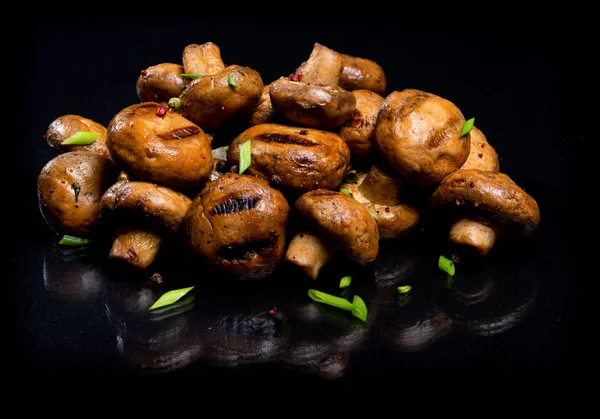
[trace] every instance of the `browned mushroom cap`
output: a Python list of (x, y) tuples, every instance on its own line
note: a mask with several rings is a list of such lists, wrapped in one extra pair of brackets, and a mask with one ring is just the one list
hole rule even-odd
[(378, 149), (383, 158), (409, 182), (421, 186), (437, 184), (446, 176), (461, 167), (468, 157), (470, 150), (470, 134), (461, 137), (460, 133), (465, 121), (463, 114), (452, 102), (433, 94), (413, 89), (391, 92), (386, 98), (380, 110), (376, 126), (375, 138)]
[(331, 241), (338, 245), (340, 249), (354, 261), (360, 265), (367, 265), (375, 262), (379, 249), (379, 234), (377, 224), (374, 218), (364, 206), (352, 198), (340, 192), (322, 189), (317, 189), (303, 194), (295, 201), (295, 209), (300, 216), (310, 221), (318, 231)]
[(125, 170), (138, 179), (156, 183), (175, 188), (188, 188), (198, 186), (210, 175), (213, 165), (212, 150), (206, 134), (200, 127), (175, 112), (170, 111), (162, 116), (156, 115), (160, 104), (152, 101), (127, 107), (114, 116), (108, 126), (107, 145), (114, 160)]
[(272, 187), (265, 181), (252, 176), (227, 173), (208, 183), (194, 200), (183, 222), (183, 231), (185, 240), (190, 249), (208, 262), (217, 272), (233, 278), (255, 280), (268, 276), (275, 270), (283, 256), (285, 248), (285, 230), (290, 208), (282, 193)]
[(342, 139), (336, 133), (308, 128), (293, 127), (279, 124), (266, 123), (253, 126), (240, 133), (229, 146), (227, 159), (230, 165), (239, 165), (240, 148), (246, 141), (251, 140), (251, 165), (247, 168), (245, 173), (262, 177), (270, 181), (280, 189), (286, 189), (304, 192), (310, 190), (320, 188), (330, 189), (336, 187), (343, 179), (348, 169), (350, 161), (350, 151)]
[(338, 133), (344, 140), (348, 146), (354, 158), (361, 161), (367, 161), (371, 158), (376, 147), (374, 137), (375, 131), (375, 127), (380, 108), (385, 100), (378, 94), (366, 89), (359, 89), (353, 91), (356, 101), (356, 107), (350, 117), (339, 129)]
[(486, 137), (481, 130), (474, 126), (470, 133), (470, 151), (466, 161), (464, 163), (459, 169), (477, 169), (485, 171), (499, 172), (499, 160), (497, 152), (489, 143)]
[(531, 234), (538, 227), (540, 220), (540, 214), (537, 202), (511, 179), (506, 174), (474, 169), (465, 169), (456, 171), (445, 178), (436, 189), (432, 195), (431, 200), (434, 209), (443, 209), (446, 215), (455, 218), (472, 218), (503, 234)]
[(141, 71), (136, 83), (136, 92), (141, 102), (157, 102), (165, 105), (170, 98), (177, 97), (182, 93), (189, 81), (181, 76), (184, 71), (184, 67), (178, 64), (170, 63), (163, 63), (157, 65), (151, 66)]
[(103, 194), (116, 180), (119, 173), (118, 169), (110, 159), (104, 156), (85, 151), (71, 151), (59, 155), (48, 162), (40, 172), (37, 182), (39, 207), (42, 215), (49, 227), (59, 234), (67, 234), (82, 237), (90, 237), (95, 231), (100, 213), (100, 201)]
[(400, 200), (402, 185), (402, 181), (391, 176), (376, 165), (372, 165), (367, 173), (358, 173), (357, 183), (345, 183), (340, 185), (340, 189), (345, 188), (351, 193), (352, 197), (362, 204), (371, 212), (377, 214), (376, 221), (381, 239), (394, 239), (407, 234), (414, 229), (420, 218), (420, 212), (415, 206), (404, 204)]
[(203, 76), (216, 74), (223, 70), (226, 67), (222, 59), (220, 49), (217, 45), (212, 42), (207, 42), (203, 44), (192, 44), (185, 46), (182, 57), (184, 72), (188, 74), (198, 74)]
[(347, 90), (351, 91), (361, 89), (366, 89), (374, 92), (380, 95), (384, 95), (387, 85), (386, 76), (382, 67), (376, 62), (366, 58), (350, 56), (346, 54), (342, 54), (343, 58), (343, 69), (340, 80), (340, 86)]
[(250, 117), (248, 123), (251, 126), (260, 124), (270, 122), (273, 117), (275, 113), (275, 109), (273, 108), (270, 96), (270, 84), (264, 86), (263, 90), (258, 103), (256, 107)]
[[(90, 119), (77, 115), (69, 114), (58, 117), (50, 124), (44, 136), (48, 144), (53, 148), (62, 153), (69, 151), (86, 151), (105, 156), (110, 158), (110, 154), (106, 145), (107, 130), (104, 126)], [(101, 134), (93, 143), (87, 145), (62, 145), (63, 141), (80, 131), (87, 132), (96, 132)]]

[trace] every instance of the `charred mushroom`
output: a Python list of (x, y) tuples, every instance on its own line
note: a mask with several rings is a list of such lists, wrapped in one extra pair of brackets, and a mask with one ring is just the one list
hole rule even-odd
[(377, 256), (379, 248), (379, 234), (376, 221), (364, 205), (343, 193), (324, 189), (317, 189), (303, 194), (295, 201), (295, 210), (302, 219), (307, 221), (307, 229), (298, 232), (290, 242), (285, 257), (286, 261), (300, 268), (309, 278), (316, 279), (322, 267), (339, 252), (344, 254), (357, 264), (363, 266), (373, 263)]
[(379, 152), (391, 167), (399, 172), (408, 182), (421, 186), (436, 185), (446, 176), (461, 167), (468, 157), (470, 150), (470, 133), (461, 137), (460, 133), (465, 121), (463, 114), (452, 102), (433, 94), (413, 89), (408, 89), (401, 91), (395, 91), (388, 95), (381, 107), (376, 126), (375, 139)]
[(141, 102), (157, 102), (163, 105), (167, 104), (170, 98), (177, 97), (181, 94), (190, 81), (180, 75), (184, 72), (184, 68), (181, 64), (167, 63), (163, 63), (155, 65), (141, 71), (136, 83), (136, 92)]
[(235, 116), (244, 115), (249, 116), (255, 110), (264, 88), (263, 80), (258, 72), (248, 67), (237, 65), (225, 66), (222, 61), (219, 48), (214, 44), (210, 42), (200, 45), (188, 45), (184, 51), (184, 68), (188, 71), (200, 72), (203, 76), (192, 81), (180, 95), (181, 105), (180, 112), (184, 116), (208, 131), (213, 131), (220, 127), (224, 122)]
[(115, 182), (119, 173), (118, 169), (110, 159), (104, 156), (85, 151), (71, 151), (59, 155), (48, 162), (40, 172), (37, 182), (39, 208), (48, 226), (57, 233), (85, 237), (91, 236), (95, 231), (100, 213), (100, 200), (106, 189)]
[(350, 151), (342, 139), (335, 133), (308, 128), (293, 127), (279, 124), (266, 123), (253, 126), (240, 133), (229, 146), (227, 159), (230, 165), (239, 165), (240, 148), (246, 141), (251, 140), (251, 165), (247, 168), (245, 173), (252, 175), (257, 175), (269, 181), (279, 189), (283, 189), (304, 192), (318, 188), (331, 189), (337, 187), (347, 172), (350, 161)]
[[(69, 114), (58, 117), (50, 124), (44, 136), (48, 144), (53, 148), (62, 153), (69, 151), (86, 151), (105, 156), (110, 158), (110, 154), (106, 145), (107, 133), (107, 129), (102, 125), (90, 119), (77, 115)], [(101, 134), (94, 142), (88, 145), (65, 145), (61, 143), (78, 132), (93, 132)]]
[(302, 68), (302, 73), (280, 78), (272, 82), (270, 86), (270, 96), (273, 108), (294, 123), (307, 127), (329, 129), (337, 128), (346, 121), (354, 110), (356, 105), (354, 94), (338, 87), (340, 77), (343, 66), (343, 60), (340, 54), (316, 42), (309, 58)]
[(452, 173), (445, 178), (432, 194), (431, 201), (433, 208), (440, 220), (468, 220), (472, 223), (468, 225), (461, 222), (457, 225), (452, 224), (454, 230), (458, 229), (462, 230), (462, 236), (453, 238), (455, 242), (467, 245), (466, 249), (475, 249), (479, 254), (484, 255), (490, 250), (500, 235), (531, 235), (537, 228), (540, 221), (540, 214), (537, 202), (505, 174), (475, 169), (462, 169)]
[(159, 110), (161, 104), (154, 102), (147, 102), (127, 107), (114, 116), (108, 127), (107, 144), (114, 161), (126, 171), (138, 179), (161, 184), (169, 187), (185, 189), (198, 186), (209, 177), (213, 167), (212, 150), (208, 138), (202, 128), (180, 115), (171, 111), (161, 114)]
[(420, 212), (415, 206), (402, 203), (401, 199), (402, 181), (391, 176), (377, 165), (372, 165), (368, 172), (358, 174), (357, 183), (345, 183), (340, 185), (340, 189), (345, 188), (351, 193), (352, 197), (362, 204), (371, 212), (377, 214), (376, 221), (381, 239), (394, 239), (405, 235), (414, 229), (420, 219)]
[(184, 239), (191, 250), (197, 254), (219, 273), (231, 278), (246, 280), (257, 280), (267, 277), (275, 270), (284, 254), (286, 226), (289, 212), (289, 205), (280, 191), (269, 186), (267, 182), (252, 176), (227, 173), (208, 183), (194, 200), (183, 222)]

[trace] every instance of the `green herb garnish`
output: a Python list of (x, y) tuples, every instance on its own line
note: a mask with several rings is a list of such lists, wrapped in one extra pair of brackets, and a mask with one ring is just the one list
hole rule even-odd
[(472, 129), (474, 125), (475, 118), (471, 118), (464, 123), (460, 133), (460, 137), (461, 137), (469, 133)]
[(412, 290), (412, 286), (408, 285), (404, 285), (406, 286), (398, 286), (397, 288), (397, 292), (400, 294), (405, 294)]
[(186, 78), (195, 79), (203, 77), (204, 75), (196, 73), (181, 73), (180, 76)]
[(165, 293), (148, 309), (152, 310), (172, 304), (176, 302), (194, 288), (194, 286), (190, 287), (172, 290)]
[(353, 195), (351, 191), (347, 188), (340, 188), (340, 192), (345, 194), (351, 197), (353, 197)]
[(59, 242), (59, 245), (72, 246), (80, 246), (85, 245), (91, 243), (92, 240), (87, 238), (82, 238), (70, 235), (63, 235)]
[(78, 131), (60, 143), (62, 145), (88, 145), (92, 143), (97, 140), (100, 136), (99, 132)]
[(378, 219), (378, 214), (375, 212), (369, 210), (369, 212), (373, 218)]
[(344, 288), (348, 287), (351, 283), (352, 279), (352, 276), (343, 276), (345, 277), (341, 278), (339, 286), (340, 288)]
[(227, 81), (230, 86), (235, 88), (239, 86), (238, 85), (231, 74), (230, 73), (227, 77)]
[(364, 321), (367, 319), (367, 308), (365, 303), (359, 296), (354, 295), (352, 303), (346, 299), (312, 289), (308, 289), (308, 296), (315, 301), (345, 310), (350, 311), (352, 315)]
[(438, 264), (438, 268), (445, 272), (451, 276), (454, 276), (455, 272), (455, 266), (453, 262), (449, 259), (442, 255), (439, 257)]
[(74, 182), (71, 185), (74, 191), (75, 197), (75, 202), (78, 202), (78, 197), (80, 193), (81, 188), (79, 184)]
[(361, 320), (366, 322), (367, 320), (368, 311), (366, 305), (362, 299), (362, 298), (357, 295), (354, 295), (353, 300), (353, 308), (351, 311), (352, 315), (360, 319)]
[(238, 173), (241, 174), (251, 165), (251, 140), (247, 140), (240, 148), (239, 169)]

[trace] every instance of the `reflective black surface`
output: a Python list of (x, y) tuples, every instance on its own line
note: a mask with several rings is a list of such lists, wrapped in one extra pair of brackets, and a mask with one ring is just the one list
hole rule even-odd
[[(227, 31), (216, 17), (202, 19), (106, 18), (83, 22), (66, 17), (33, 22), (20, 52), (25, 73), (22, 96), (26, 105), (18, 109), (19, 135), (11, 140), (16, 147), (15, 176), (10, 181), (19, 199), (7, 201), (18, 229), (11, 237), (10, 282), (11, 357), (10, 362), (22, 376), (194, 376), (233, 379), (258, 377), (282, 383), (334, 383), (349, 389), (366, 377), (407, 377), (503, 373), (544, 376), (574, 369), (578, 364), (580, 291), (578, 287), (571, 221), (569, 162), (580, 133), (567, 123), (575, 105), (568, 100), (565, 39), (554, 26), (474, 26), (469, 29), (429, 31), (404, 25), (366, 23), (284, 22), (261, 26), (240, 17), (228, 16)], [(43, 165), (55, 155), (42, 137), (50, 121), (68, 112), (83, 115), (106, 125), (117, 111), (137, 101), (134, 85), (140, 70), (160, 62), (179, 62), (185, 45), (210, 41), (219, 44), (225, 61), (249, 66), (260, 72), (266, 82), (290, 73), (308, 56), (315, 41), (345, 53), (378, 60), (388, 75), (388, 91), (410, 87), (432, 92), (453, 101), (467, 117), (476, 116), (476, 123), (499, 153), (501, 169), (537, 200), (541, 210), (541, 227), (535, 236), (521, 241), (499, 243), (484, 262), (461, 266), (452, 284), (436, 266), (445, 244), (434, 241), (426, 228), (398, 241), (383, 243), (376, 265), (363, 270), (345, 263), (331, 264), (316, 282), (306, 282), (284, 265), (272, 277), (259, 283), (227, 285), (208, 278), (177, 247), (163, 253), (148, 272), (138, 274), (112, 267), (106, 260), (108, 248), (101, 243), (82, 252), (66, 254), (44, 223), (37, 208), (36, 178)], [(310, 287), (337, 294), (339, 277), (353, 274), (352, 292), (362, 296), (370, 310), (367, 324), (339, 311), (313, 303), (305, 294)], [(174, 313), (150, 314), (146, 308), (167, 288), (195, 285), (193, 302)], [(394, 289), (399, 283), (413, 286), (409, 299), (399, 299)], [(149, 279), (157, 271), (166, 283), (161, 289)], [(267, 313), (277, 306), (278, 316)]]

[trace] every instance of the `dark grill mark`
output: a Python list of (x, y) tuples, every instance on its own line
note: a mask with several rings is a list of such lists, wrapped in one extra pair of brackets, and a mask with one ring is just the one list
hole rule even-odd
[(273, 238), (269, 239), (266, 239), (248, 242), (241, 244), (230, 245), (222, 247), (217, 250), (217, 257), (221, 259), (233, 261), (233, 260), (242, 261), (247, 261), (260, 254), (263, 255), (268, 253), (272, 249), (273, 243)]
[(198, 135), (200, 133), (200, 129), (195, 126), (187, 126), (189, 127), (177, 128), (170, 131), (157, 134), (157, 136), (164, 140), (177, 140), (192, 136)]
[(319, 145), (307, 139), (292, 135), (288, 134), (265, 133), (257, 136), (256, 139), (261, 140), (267, 142), (274, 142), (284, 144), (291, 144), (304, 146), (308, 147), (317, 146)]
[(222, 215), (245, 211), (255, 208), (260, 200), (260, 198), (256, 196), (249, 196), (251, 197), (231, 198), (213, 207), (209, 212), (213, 215)]
[(398, 114), (399, 118), (404, 118), (416, 110), (421, 103), (430, 98), (429, 94), (423, 92), (419, 92), (405, 101), (400, 109)]
[(459, 122), (458, 118), (453, 118), (446, 122), (443, 127), (434, 131), (428, 138), (424, 144), (426, 148), (430, 149), (434, 149), (439, 147), (447, 142), (453, 135), (458, 134), (462, 126)]

